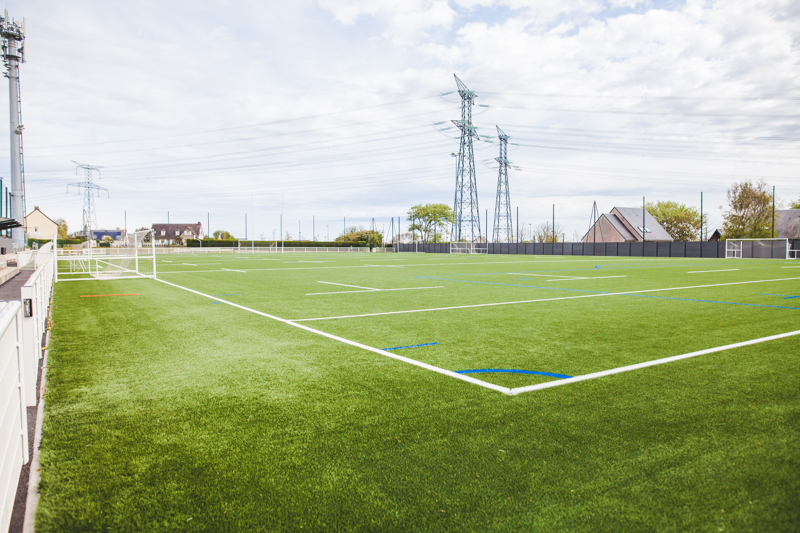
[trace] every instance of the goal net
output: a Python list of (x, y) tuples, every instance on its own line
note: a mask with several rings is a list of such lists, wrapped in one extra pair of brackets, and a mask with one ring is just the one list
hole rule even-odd
[(785, 238), (777, 238), (773, 239), (730, 239), (726, 240), (726, 258), (749, 258), (766, 259), (770, 258), (783, 259), (790, 259), (790, 253), (789, 241)]
[(58, 256), (58, 279), (84, 279), (91, 278), (105, 280), (136, 277), (145, 277), (154, 278), (156, 274), (155, 252), (151, 229), (128, 233), (125, 239), (111, 243), (108, 248), (90, 245), (78, 250), (62, 251)]
[(476, 242), (472, 243), (466, 242), (450, 242), (450, 254), (463, 253), (470, 254), (481, 253), (488, 254), (488, 244)]

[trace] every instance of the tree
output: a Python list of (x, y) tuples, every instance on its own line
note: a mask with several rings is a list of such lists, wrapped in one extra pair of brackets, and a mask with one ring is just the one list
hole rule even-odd
[(382, 246), (383, 236), (378, 232), (371, 232), (362, 226), (352, 226), (345, 229), (346, 233), (335, 238), (333, 242), (358, 243), (371, 242), (375, 246)]
[(66, 221), (62, 218), (58, 218), (54, 220), (58, 227), (57, 231), (58, 233), (58, 238), (62, 239), (66, 239), (68, 235), (68, 226)]
[(102, 237), (102, 242), (106, 242), (110, 243), (114, 241), (113, 237), (110, 236), (110, 235), (106, 235)]
[(541, 224), (540, 224), (533, 229), (533, 237), (537, 243), (549, 243), (554, 242), (554, 232), (555, 234), (555, 242), (563, 242), (564, 227), (558, 223), (555, 226), (555, 233), (551, 222), (546, 222)]
[(724, 223), (722, 228), (725, 239), (738, 238), (772, 238), (772, 203), (773, 199), (772, 192), (766, 182), (762, 179), (754, 184), (751, 180), (735, 183), (727, 190), (727, 197), (729, 208), (723, 212)]
[(233, 236), (227, 231), (223, 230), (218, 230), (214, 232), (213, 231), (213, 235), (214, 239), (221, 240), (235, 240)]
[(798, 199), (799, 200), (790, 202), (790, 209), (800, 209), (800, 197), (798, 197)]
[(450, 234), (447, 230), (447, 226), (452, 225), (455, 220), (452, 208), (446, 204), (439, 203), (413, 205), (408, 211), (407, 214), (408, 219), (412, 222), (409, 227), (410, 232), (419, 232), (421, 242), (443, 242), (445, 234)]
[(694, 241), (700, 239), (701, 219), (699, 210), (674, 201), (658, 201), (646, 203), (646, 209), (650, 214), (669, 234), (676, 241)]

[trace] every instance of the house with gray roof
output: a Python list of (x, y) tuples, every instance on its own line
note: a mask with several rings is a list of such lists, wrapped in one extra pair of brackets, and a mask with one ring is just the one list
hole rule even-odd
[(639, 208), (614, 207), (611, 212), (602, 214), (581, 240), (585, 243), (600, 242), (672, 242), (673, 238), (669, 234), (652, 216), (648, 211)]

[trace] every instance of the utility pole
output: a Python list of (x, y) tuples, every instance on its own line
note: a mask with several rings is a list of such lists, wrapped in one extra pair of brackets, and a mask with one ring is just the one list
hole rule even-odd
[(467, 240), (473, 242), (481, 235), (476, 176), (473, 147), (473, 139), (478, 137), (476, 130), (471, 121), (472, 111), (472, 106), (477, 95), (466, 86), (458, 77), (454, 75), (458, 88), (458, 92), (461, 98), (461, 119), (451, 121), (461, 130), (460, 147), (457, 157), (457, 169), (454, 208), (455, 221), (452, 234), (455, 241)]
[(775, 236), (775, 186), (773, 186), (772, 205), (772, 228), (771, 237), (774, 238)]
[(96, 227), (96, 217), (94, 201), (95, 196), (99, 196), (102, 190), (108, 195), (108, 190), (93, 183), (93, 173), (96, 171), (99, 175), (101, 167), (83, 164), (73, 161), (77, 165), (76, 172), (80, 169), (84, 169), (85, 181), (81, 183), (67, 184), (67, 193), (70, 186), (84, 189), (83, 225), (82, 232), (87, 242), (91, 241), (91, 236), (92, 229)]
[(499, 156), (495, 159), (499, 164), (493, 236), (493, 242), (500, 242), (504, 239), (507, 242), (511, 242), (511, 235), (513, 234), (512, 225), (510, 203), (510, 196), (508, 180), (508, 170), (509, 162), (507, 158), (507, 144), (509, 137), (496, 125), (498, 136), (500, 141)]
[(20, 88), (19, 73), (19, 65), (24, 62), (25, 18), (21, 24), (9, 18), (6, 10), (0, 20), (0, 40), (2, 44), (2, 52), (9, 82), (10, 155), (11, 187), (11, 217), (21, 223), (22, 227), (12, 228), (12, 244), (20, 250), (25, 249), (26, 241), (24, 222), (25, 212), (25, 196), (23, 155)]

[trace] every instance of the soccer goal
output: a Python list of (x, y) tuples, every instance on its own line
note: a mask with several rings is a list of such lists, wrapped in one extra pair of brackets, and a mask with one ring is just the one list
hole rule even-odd
[(481, 253), (488, 254), (488, 244), (477, 242), (472, 243), (466, 242), (450, 242), (450, 253), (453, 254), (463, 253), (470, 254)]
[(61, 251), (57, 256), (57, 281), (73, 279), (87, 279), (110, 280), (125, 278), (140, 277), (155, 278), (156, 274), (155, 248), (151, 229), (129, 233), (123, 241), (113, 243), (107, 248), (96, 247), (89, 243), (84, 248), (77, 250)]
[(788, 239), (784, 238), (776, 238), (772, 239), (730, 239), (726, 240), (726, 258), (754, 258), (763, 259), (767, 258), (786, 259), (790, 258), (791, 252)]

